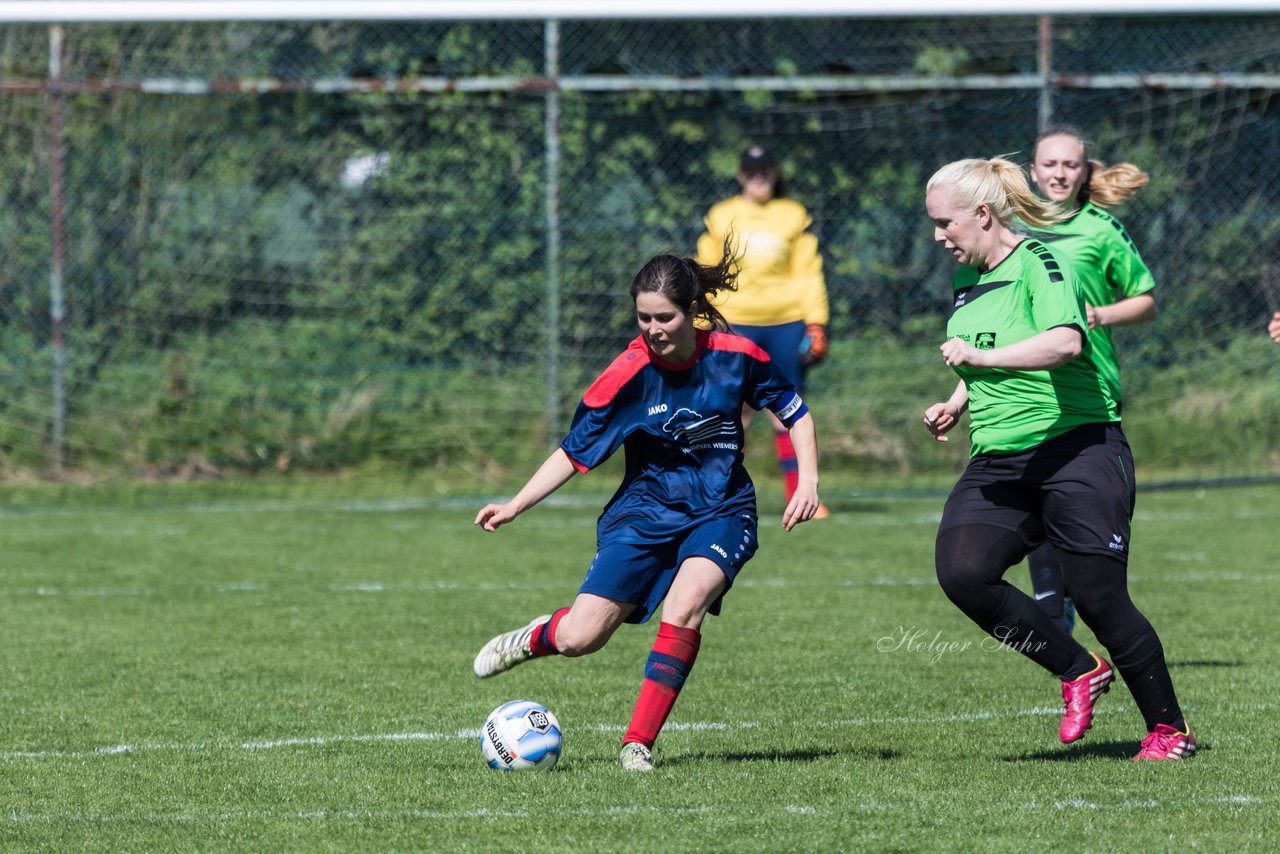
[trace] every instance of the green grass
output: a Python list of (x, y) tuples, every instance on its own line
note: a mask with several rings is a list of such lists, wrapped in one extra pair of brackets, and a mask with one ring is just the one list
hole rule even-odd
[[(1014, 653), (989, 649), (933, 582), (932, 542), (941, 499), (836, 500), (834, 518), (783, 534), (770, 499), (760, 552), (706, 629), (701, 658), (658, 745), (654, 775), (624, 775), (615, 760), (656, 625), (624, 627), (604, 651), (584, 659), (539, 661), (483, 682), (469, 672), (473, 654), (492, 634), (569, 601), (592, 554), (596, 498), (542, 506), (493, 536), (469, 526), (476, 506), (342, 502), (336, 498), (178, 502), (121, 510), (69, 503), (0, 515), (4, 613), (0, 668), (0, 849), (41, 851), (348, 850), (620, 851), (969, 850), (1271, 850), (1280, 795), (1280, 748), (1268, 735), (1280, 701), (1280, 671), (1274, 651), (1276, 486), (1140, 494), (1131, 571), (1134, 596), (1161, 634), (1179, 693), (1201, 743), (1201, 754), (1183, 765), (1129, 763), (1144, 729), (1127, 691), (1117, 683), (1086, 740), (1068, 748), (1057, 743), (1057, 682)], [(552, 773), (504, 775), (486, 769), (474, 736), (486, 712), (507, 699), (528, 697), (548, 704), (564, 725), (566, 753)]]

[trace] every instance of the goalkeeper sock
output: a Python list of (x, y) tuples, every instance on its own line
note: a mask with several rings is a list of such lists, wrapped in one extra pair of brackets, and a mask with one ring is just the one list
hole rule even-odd
[(677, 627), (663, 621), (659, 626), (658, 634), (646, 664), (644, 681), (623, 743), (637, 742), (648, 748), (652, 747), (674, 704), (698, 654), (701, 635), (697, 630)]
[(789, 502), (798, 488), (798, 465), (794, 448), (790, 435), (786, 433), (774, 433), (775, 450), (784, 484), (784, 498)]
[(555, 643), (555, 632), (561, 620), (569, 612), (569, 608), (561, 608), (554, 613), (549, 620), (535, 629), (530, 638), (530, 649), (535, 657), (549, 656), (559, 654), (559, 650)]

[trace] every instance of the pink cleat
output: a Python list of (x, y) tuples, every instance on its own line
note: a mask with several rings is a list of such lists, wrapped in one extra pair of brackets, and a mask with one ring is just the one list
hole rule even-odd
[(1103, 693), (1107, 692), (1115, 677), (1114, 672), (1110, 665), (1091, 651), (1090, 654), (1098, 664), (1094, 669), (1072, 681), (1063, 683), (1062, 688), (1065, 710), (1060, 726), (1059, 737), (1063, 743), (1068, 744), (1080, 739), (1091, 726), (1093, 718), (1095, 702)]
[(1178, 760), (1191, 757), (1196, 749), (1195, 739), (1188, 724), (1184, 733), (1167, 724), (1157, 724), (1154, 730), (1143, 741), (1139, 753), (1131, 758), (1135, 761), (1159, 761)]

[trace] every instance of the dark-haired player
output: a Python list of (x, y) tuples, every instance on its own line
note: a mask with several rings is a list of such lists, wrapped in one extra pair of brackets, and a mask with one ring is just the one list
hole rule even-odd
[(725, 325), (710, 298), (734, 287), (729, 251), (715, 267), (665, 253), (652, 259), (636, 275), (630, 289), (641, 333), (585, 392), (566, 438), (515, 497), (506, 503), (486, 505), (474, 522), (491, 532), (548, 496), (576, 474), (599, 466), (620, 447), (625, 450), (626, 470), (621, 484), (598, 520), (596, 553), (573, 605), (490, 639), (474, 660), (475, 675), (487, 678), (537, 656), (579, 656), (600, 650), (623, 622), (643, 623), (661, 606), (661, 621), (620, 756), (624, 770), (652, 770), (652, 746), (694, 664), (701, 642), (700, 627), (707, 613), (718, 614), (724, 594), (757, 548), (756, 495), (743, 463), (742, 406), (769, 409), (791, 433), (799, 465), (798, 485), (781, 518), (785, 530), (813, 517), (818, 508), (817, 450), (812, 417), (791, 383), (781, 376), (763, 350), (748, 340), (722, 331)]

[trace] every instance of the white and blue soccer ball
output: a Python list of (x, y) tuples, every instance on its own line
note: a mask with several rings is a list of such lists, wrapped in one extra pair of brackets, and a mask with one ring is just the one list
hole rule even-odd
[(545, 770), (552, 768), (559, 759), (562, 749), (562, 734), (559, 721), (545, 706), (530, 700), (516, 700), (504, 703), (487, 716), (480, 734), (480, 743), (485, 760), (492, 769), (506, 771)]

